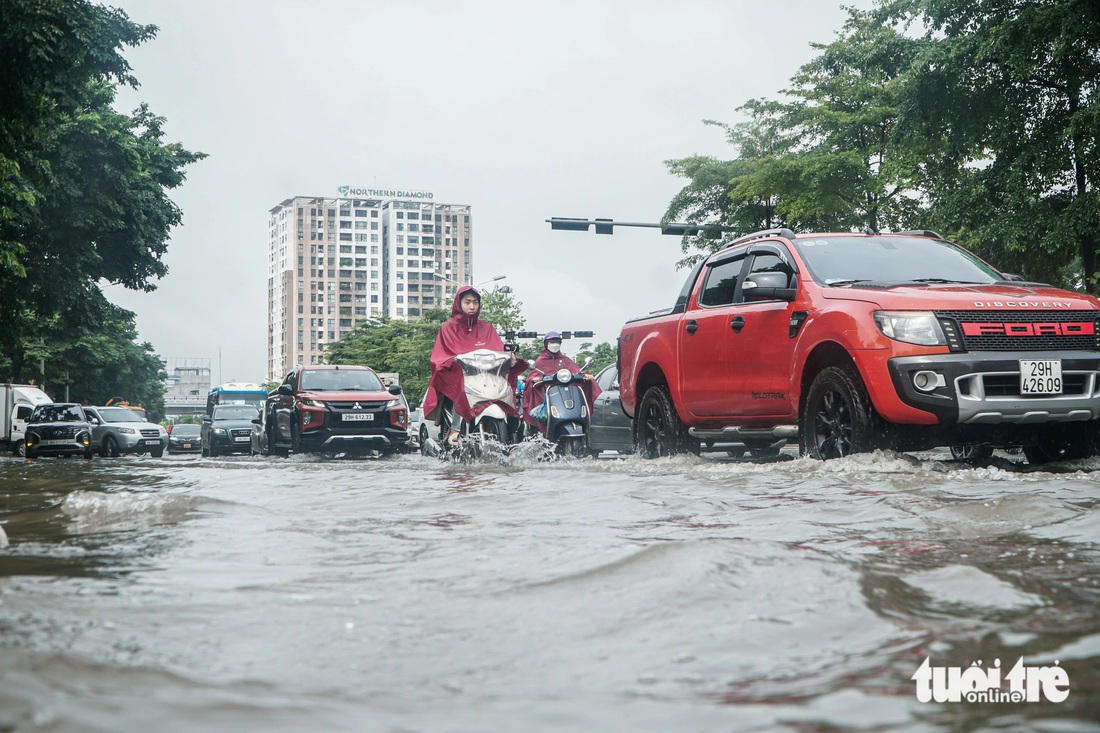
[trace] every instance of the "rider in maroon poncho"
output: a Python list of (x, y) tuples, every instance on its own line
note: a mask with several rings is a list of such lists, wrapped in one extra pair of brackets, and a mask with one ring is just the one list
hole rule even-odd
[[(480, 293), (471, 286), (463, 286), (457, 291), (452, 308), (452, 317), (441, 326), (430, 359), (432, 372), (423, 408), (425, 419), (438, 424), (443, 398), (449, 399), (455, 406), (455, 415), (448, 440), (456, 440), (463, 420), (472, 421), (489, 403), (483, 403), (472, 409), (465, 394), (461, 367), (455, 363), (454, 356), (480, 349), (503, 351), (504, 345), (495, 328), (490, 323), (480, 320)], [(509, 381), (514, 391), (517, 376), (527, 369), (529, 363), (512, 355), (513, 363), (509, 373)], [(514, 417), (518, 414), (512, 406), (501, 405), (504, 410)]]
[[(562, 368), (566, 368), (573, 374), (581, 373), (581, 369), (572, 359), (560, 351), (562, 339), (561, 334), (555, 331), (549, 331), (544, 338), (544, 348), (536, 359), (531, 371), (527, 376), (523, 402), (523, 415), (525, 422), (541, 432), (545, 430), (546, 425), (531, 415), (531, 410), (543, 403), (546, 386), (539, 381), (546, 375), (552, 375)], [(589, 409), (602, 391), (591, 375), (586, 375), (587, 379), (580, 385), (588, 401)]]

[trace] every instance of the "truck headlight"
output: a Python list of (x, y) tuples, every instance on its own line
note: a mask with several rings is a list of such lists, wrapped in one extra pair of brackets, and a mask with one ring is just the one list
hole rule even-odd
[(320, 408), (325, 408), (325, 402), (319, 400), (307, 399), (302, 399), (301, 401), (303, 405)]
[(934, 313), (926, 311), (875, 311), (874, 316), (875, 322), (880, 331), (888, 338), (907, 343), (926, 346), (943, 346), (947, 344), (945, 335)]

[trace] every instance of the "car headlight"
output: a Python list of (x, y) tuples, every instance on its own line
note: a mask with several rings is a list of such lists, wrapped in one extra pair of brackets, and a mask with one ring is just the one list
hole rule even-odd
[(223, 428), (214, 428), (213, 433), (217, 435), (225, 435), (227, 434), (227, 430)]
[(941, 327), (933, 312), (924, 311), (876, 311), (873, 316), (878, 328), (886, 337), (903, 342), (926, 346), (944, 346), (948, 343)]
[(119, 433), (126, 434), (134, 434), (135, 432), (134, 428), (124, 427), (117, 428)]
[(567, 368), (563, 368), (556, 371), (555, 377), (559, 383), (565, 384), (569, 382), (572, 378), (572, 374)]

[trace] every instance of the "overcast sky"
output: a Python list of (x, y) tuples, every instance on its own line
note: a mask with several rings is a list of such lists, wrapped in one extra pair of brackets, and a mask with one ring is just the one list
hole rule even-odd
[[(830, 0), (682, 0), (678, 3), (631, 0), (560, 2), (404, 0), (400, 2), (303, 0), (127, 0), (115, 3), (136, 22), (160, 26), (156, 39), (126, 53), (142, 87), (120, 93), (118, 107), (127, 112), (143, 101), (166, 120), (166, 139), (210, 156), (187, 169), (187, 182), (170, 194), (185, 214), (164, 258), (170, 270), (154, 293), (127, 292), (120, 285), (106, 289), (113, 301), (136, 312), (139, 335), (163, 357), (209, 358), (215, 381), (265, 379), (268, 209), (295, 195), (336, 197), (338, 185), (430, 190), (436, 202), (472, 205), (476, 283), (504, 274), (523, 308), (529, 330), (595, 330), (595, 341), (613, 342), (625, 319), (671, 305), (687, 273), (676, 270), (680, 239), (646, 230), (623, 230), (612, 236), (552, 231), (544, 220), (552, 216), (607, 217), (627, 221), (658, 221), (685, 181), (669, 175), (663, 161), (698, 154), (733, 157), (720, 129), (702, 124), (703, 119), (738, 122), (737, 108), (752, 97), (776, 97), (799, 67), (816, 55), (809, 43), (833, 41), (847, 14)], [(847, 3), (868, 8), (871, 0)]]

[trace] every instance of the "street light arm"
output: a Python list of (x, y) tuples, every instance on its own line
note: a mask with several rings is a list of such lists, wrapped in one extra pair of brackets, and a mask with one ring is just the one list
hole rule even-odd
[(591, 219), (560, 217), (552, 217), (547, 220), (553, 230), (576, 231), (588, 231), (594, 225), (596, 234), (613, 234), (615, 227), (659, 228), (662, 234), (681, 236), (689, 235), (715, 238), (720, 237), (722, 233), (735, 230), (730, 227), (726, 227), (719, 224), (665, 223), (630, 222), (619, 222), (612, 219), (597, 218)]

